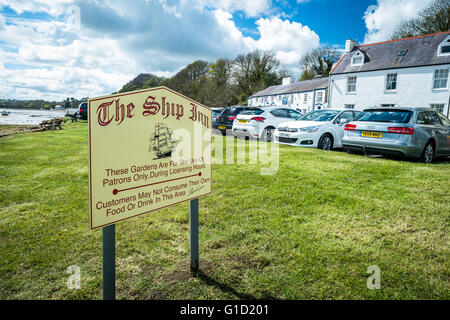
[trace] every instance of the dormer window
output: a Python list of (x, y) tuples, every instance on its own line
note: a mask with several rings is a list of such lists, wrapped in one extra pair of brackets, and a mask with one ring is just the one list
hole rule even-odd
[(362, 53), (359, 51), (355, 53), (352, 58), (352, 66), (356, 66), (363, 65), (364, 61), (364, 57)]
[(400, 50), (397, 54), (397, 57), (404, 57), (406, 54), (408, 50), (409, 49), (404, 49)]
[(450, 55), (450, 36), (449, 36), (439, 45), (438, 52), (438, 56), (443, 56)]

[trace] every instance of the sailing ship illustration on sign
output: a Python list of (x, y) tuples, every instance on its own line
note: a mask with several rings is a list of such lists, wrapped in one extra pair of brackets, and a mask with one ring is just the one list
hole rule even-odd
[(158, 158), (163, 158), (170, 157), (178, 141), (172, 139), (173, 130), (169, 129), (166, 124), (162, 123), (157, 123), (155, 126), (155, 130), (152, 135), (150, 139), (150, 145), (149, 152), (153, 151)]

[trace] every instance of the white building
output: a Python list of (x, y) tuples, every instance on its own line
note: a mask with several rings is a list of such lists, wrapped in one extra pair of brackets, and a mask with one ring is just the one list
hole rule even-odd
[(282, 85), (271, 86), (251, 96), (248, 100), (248, 105), (252, 107), (266, 107), (271, 106), (286, 107), (300, 110), (304, 113), (317, 109), (326, 108), (328, 104), (328, 88), (329, 78), (322, 78), (291, 83), (291, 77), (287, 77), (283, 79)]
[(329, 88), (330, 92), (330, 107), (345, 107), (351, 109), (363, 109), (369, 107), (395, 106), (404, 107), (432, 107), (449, 116), (449, 84), (450, 52), (450, 31), (436, 34), (363, 45), (357, 45), (352, 40), (347, 40), (344, 54), (331, 72)]

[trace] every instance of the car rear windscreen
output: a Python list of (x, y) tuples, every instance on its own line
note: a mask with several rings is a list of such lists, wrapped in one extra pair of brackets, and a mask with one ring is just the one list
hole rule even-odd
[(247, 110), (241, 113), (243, 115), (259, 115), (263, 113), (265, 111), (261, 109), (255, 109), (253, 110)]
[(412, 113), (411, 111), (403, 110), (370, 110), (362, 112), (352, 121), (382, 122), (391, 123), (407, 123), (411, 120)]
[(235, 108), (227, 108), (223, 110), (222, 115), (232, 115), (236, 113), (237, 113), (237, 109)]

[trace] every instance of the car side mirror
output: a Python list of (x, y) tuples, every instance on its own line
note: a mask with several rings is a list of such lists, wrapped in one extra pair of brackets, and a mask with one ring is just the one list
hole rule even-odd
[(342, 125), (343, 125), (351, 121), (353, 119), (340, 119), (339, 124)]

